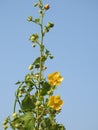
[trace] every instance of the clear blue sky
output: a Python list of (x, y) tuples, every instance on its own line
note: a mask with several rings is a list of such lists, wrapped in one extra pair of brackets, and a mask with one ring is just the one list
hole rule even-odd
[[(50, 59), (47, 63), (48, 68), (47, 73), (50, 73), (56, 71), (60, 71), (65, 80), (63, 82), (56, 92), (56, 94), (60, 94), (65, 103), (62, 109), (62, 112), (57, 118), (59, 122), (64, 124), (67, 130), (98, 130), (98, 0), (43, 0), (47, 3), (51, 3), (51, 7), (50, 11), (48, 11), (45, 22), (50, 21), (55, 23), (54, 29), (50, 31), (50, 33), (46, 35), (45, 39), (45, 43), (48, 49), (50, 49), (55, 58), (51, 62)], [(0, 64), (0, 123), (0, 130), (3, 130), (1, 123), (7, 115), (11, 114), (13, 106), (14, 93), (17, 87), (13, 84), (16, 82), (23, 79), (25, 74), (29, 72), (27, 68), (30, 63), (38, 56), (38, 49), (33, 49), (28, 39), (30, 34), (34, 33), (37, 30), (35, 25), (26, 22), (26, 19), (29, 15), (36, 16), (36, 11), (33, 7), (33, 0), (1, 0), (0, 3)]]

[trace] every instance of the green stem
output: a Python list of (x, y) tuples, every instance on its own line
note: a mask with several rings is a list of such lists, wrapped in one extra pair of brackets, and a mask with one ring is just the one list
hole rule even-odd
[(15, 113), (16, 109), (16, 104), (18, 100), (17, 99), (18, 93), (20, 86), (15, 93), (15, 97), (14, 106), (13, 113)]
[[(40, 44), (40, 70), (39, 74), (40, 78), (39, 76), (39, 82), (38, 95), (38, 102), (40, 98), (40, 90), (41, 86), (40, 85), (42, 78), (42, 71), (43, 73), (42, 69), (43, 65), (42, 59), (43, 55), (43, 17), (44, 15), (42, 7), (40, 10), (41, 10), (40, 17), (40, 31), (41, 35)], [(37, 108), (37, 130), (39, 130), (39, 124), (40, 126), (39, 117), (39, 105)], [(42, 5), (42, 1), (40, 0), (39, 1)]]
[(14, 114), (16, 110), (16, 106), (17, 100), (15, 95), (15, 97), (14, 106), (13, 112)]

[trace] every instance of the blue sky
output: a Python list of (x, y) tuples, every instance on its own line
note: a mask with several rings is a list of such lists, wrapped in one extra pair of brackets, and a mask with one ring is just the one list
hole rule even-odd
[[(65, 103), (64, 103), (61, 114), (57, 117), (58, 122), (63, 123), (67, 130), (98, 130), (98, 0), (61, 0), (63, 1), (55, 0), (43, 0), (47, 3), (50, 3), (51, 7), (46, 16), (45, 23), (48, 21), (54, 22), (55, 25), (53, 30), (52, 30), (46, 35), (44, 43), (54, 56), (55, 57), (51, 62), (50, 59), (47, 63), (47, 74), (56, 71), (60, 71), (64, 79), (62, 84), (55, 93), (60, 94)], [(13, 84), (19, 80), (22, 80), (28, 72), (27, 66), (39, 55), (38, 48), (34, 49), (31, 46), (31, 44), (28, 39), (31, 34), (38, 30), (36, 26), (27, 22), (26, 19), (29, 15), (36, 17), (36, 11), (33, 7), (33, 0), (26, 1), (22, 0), (8, 0), (10, 1), (1, 0), (0, 3), (0, 60), (1, 58), (0, 67), (0, 100), (1, 104), (0, 111), (0, 130), (3, 130), (1, 123), (7, 115), (11, 114), (13, 109), (13, 105), (14, 93), (17, 87)]]

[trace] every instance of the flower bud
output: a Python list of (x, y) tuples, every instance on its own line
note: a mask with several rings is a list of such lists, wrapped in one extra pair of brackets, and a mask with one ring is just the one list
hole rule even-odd
[(5, 130), (9, 127), (7, 125), (3, 125), (3, 127)]
[(17, 113), (13, 113), (12, 116), (14, 118), (18, 117), (17, 116)]
[(39, 78), (39, 74), (37, 74), (34, 76), (38, 79)]
[(42, 10), (39, 10), (39, 13), (42, 14)]
[(52, 54), (49, 56), (51, 60), (52, 58), (53, 60), (54, 56)]
[(38, 101), (36, 102), (36, 106), (38, 106), (42, 103), (39, 101)]
[(33, 69), (33, 65), (31, 65), (33, 64), (29, 65), (28, 69), (31, 70)]
[(30, 40), (33, 42), (36, 38), (35, 35), (31, 35), (33, 36), (30, 36)]
[(18, 97), (22, 97), (23, 91), (19, 91), (18, 96)]
[(36, 45), (35, 42), (34, 44), (33, 42), (32, 47), (34, 47), (35, 49)]
[(48, 68), (45, 66), (43, 66), (43, 70), (46, 70)]
[(53, 94), (53, 91), (51, 90), (46, 93), (49, 95)]
[(17, 124), (15, 124), (15, 127), (18, 128), (20, 126), (17, 122)]
[(28, 22), (31, 22), (32, 20), (32, 16), (29, 16), (27, 19)]
[(6, 119), (5, 121), (4, 119), (3, 125), (6, 125), (7, 123)]
[(49, 4), (45, 4), (47, 5), (44, 5), (44, 9), (47, 10), (50, 8)]
[(47, 27), (51, 28), (55, 25), (53, 23), (49, 22), (47, 23)]
[(44, 106), (42, 105), (40, 105), (39, 109), (42, 110), (44, 109)]
[(35, 65), (35, 68), (38, 68), (36, 69), (40, 68), (40, 64), (39, 63)]

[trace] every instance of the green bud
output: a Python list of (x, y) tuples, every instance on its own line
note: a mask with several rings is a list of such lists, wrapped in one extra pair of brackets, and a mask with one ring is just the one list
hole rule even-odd
[(39, 13), (42, 14), (43, 13), (42, 10), (39, 10)]
[(42, 102), (38, 101), (36, 102), (36, 106), (38, 106), (42, 104), (40, 103)]
[(18, 97), (22, 97), (23, 91), (19, 91), (18, 96)]
[(5, 121), (4, 119), (3, 125), (6, 125), (7, 123), (6, 119)]
[(5, 130), (9, 127), (7, 125), (3, 125), (3, 127)]
[(29, 74), (28, 76), (27, 74), (26, 79), (29, 80), (30, 78)]
[(23, 91), (24, 91), (24, 88), (22, 87), (18, 90)]
[(38, 69), (40, 66), (40, 64), (36, 64), (35, 67), (36, 68)]
[(46, 26), (44, 30), (45, 34), (47, 31), (48, 33), (50, 28)]
[(17, 113), (13, 113), (12, 116), (14, 118), (18, 117), (17, 116)]
[(52, 58), (53, 60), (54, 56), (52, 54), (49, 56), (51, 60)]
[(53, 94), (53, 93), (52, 89), (51, 91), (48, 91), (47, 94), (49, 95)]
[(47, 27), (51, 28), (55, 25), (53, 23), (49, 22), (47, 23)]
[(33, 65), (31, 65), (33, 64), (29, 65), (28, 69), (31, 70), (33, 69)]
[(33, 47), (35, 48), (36, 46), (37, 45), (33, 43), (32, 46)]
[(38, 100), (42, 101), (43, 100), (43, 96), (40, 96), (40, 99)]
[(34, 34), (30, 36), (30, 39), (32, 42), (35, 41), (36, 38)]
[(27, 19), (28, 22), (31, 22), (32, 20), (32, 16), (29, 16)]
[(16, 125), (15, 123), (15, 128), (19, 128), (20, 125), (17, 123)]

